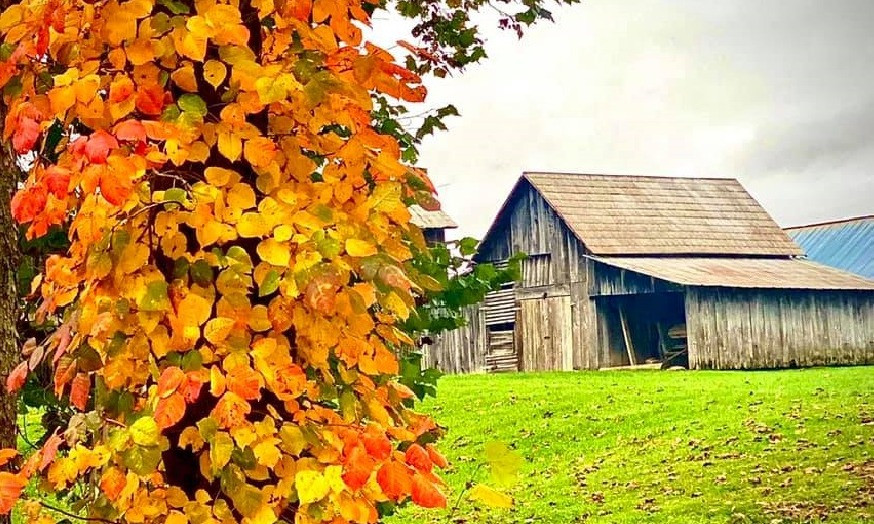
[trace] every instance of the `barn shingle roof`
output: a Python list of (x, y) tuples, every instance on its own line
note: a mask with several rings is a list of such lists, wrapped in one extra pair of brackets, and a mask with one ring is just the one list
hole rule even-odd
[(411, 222), (418, 227), (422, 229), (453, 229), (458, 227), (454, 221), (446, 212), (441, 209), (437, 210), (427, 210), (416, 204), (408, 207), (411, 215)]
[(794, 258), (672, 257), (592, 257), (595, 261), (678, 284), (692, 286), (779, 289), (856, 290), (874, 290), (874, 281), (851, 273), (802, 259)]
[(533, 172), (522, 175), (545, 199), (594, 255), (701, 255), (788, 256), (803, 255), (801, 248), (791, 240), (754, 198), (734, 179), (596, 175)]

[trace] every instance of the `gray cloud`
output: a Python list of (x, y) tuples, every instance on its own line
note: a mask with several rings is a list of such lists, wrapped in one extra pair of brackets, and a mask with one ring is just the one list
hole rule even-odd
[(520, 42), (510, 35), (488, 32), (490, 59), (461, 76), (432, 84), (429, 105), (456, 104), (463, 116), (451, 122), (450, 131), (427, 140), (422, 149), (422, 163), (434, 177), (446, 209), (455, 216), (465, 234), (482, 234), (517, 177), (524, 169), (635, 174), (737, 177), (783, 225), (874, 212), (874, 83), (874, 2), (867, 0), (735, 0), (728, 2), (689, 0), (586, 0), (582, 4), (554, 10), (557, 23), (538, 26)]

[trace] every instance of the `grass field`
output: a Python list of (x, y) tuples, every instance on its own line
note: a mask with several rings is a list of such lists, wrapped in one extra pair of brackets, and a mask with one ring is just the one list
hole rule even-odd
[(441, 446), (454, 465), (445, 477), (452, 488), (451, 507), (466, 481), (488, 481), (483, 452), (484, 443), (498, 439), (516, 448), (526, 461), (519, 481), (507, 490), (517, 499), (512, 510), (481, 509), (463, 500), (455, 512), (425, 512), (407, 507), (388, 521), (392, 524), (443, 522), (468, 523), (596, 523), (799, 522), (824, 520), (843, 524), (874, 520), (874, 367), (752, 372), (664, 372), (634, 371), (458, 376), (441, 378), (438, 397), (423, 405), (449, 431)]

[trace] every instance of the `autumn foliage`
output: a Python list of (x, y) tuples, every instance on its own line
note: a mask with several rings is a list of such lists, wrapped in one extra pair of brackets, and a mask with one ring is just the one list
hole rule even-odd
[[(420, 231), (410, 224), (409, 203), (431, 201), (433, 189), (424, 173), (403, 163), (397, 139), (374, 130), (371, 117), (375, 95), (416, 103), (426, 96), (418, 76), (397, 64), (391, 54), (361, 39), (375, 5), (359, 0), (25, 0), (0, 15), (0, 81), (7, 110), (3, 136), (28, 167), (27, 180), (12, 201), (13, 213), (32, 239), (59, 227), (68, 233), (69, 250), (49, 256), (32, 289), (37, 321), (55, 325), (46, 339), (24, 344), (22, 362), (7, 379), (8, 391), (18, 391), (37, 368), (48, 367), (54, 393), (77, 413), (25, 460), (9, 449), (0, 453), (0, 511), (8, 513), (29, 481), (61, 494), (79, 484), (83, 515), (115, 522), (371, 523), (385, 506), (409, 501), (428, 508), (446, 505), (437, 469), (447, 464), (432, 444), (438, 429), (430, 419), (411, 410), (412, 390), (397, 380), (399, 357), (413, 342), (400, 325), (435, 279), (416, 271), (409, 261), (425, 245)], [(51, 520), (37, 501), (21, 505), (31, 520)]]

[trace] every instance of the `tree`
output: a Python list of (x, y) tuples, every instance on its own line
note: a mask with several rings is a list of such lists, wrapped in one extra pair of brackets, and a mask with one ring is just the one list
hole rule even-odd
[[(351, 0), (125, 0), (23, 0), (0, 15), (0, 83), (7, 106), (4, 137), (29, 166), (27, 180), (11, 201), (12, 214), (32, 240), (61, 234), (70, 245), (49, 253), (32, 283), (31, 320), (48, 331), (22, 345), (23, 358), (5, 381), (12, 393), (49, 375), (50, 430), (35, 452), (20, 460), (12, 448), (0, 452), (0, 511), (8, 513), (32, 478), (66, 501), (65, 515), (117, 522), (374, 522), (395, 504), (446, 505), (444, 489), (435, 469), (446, 465), (433, 444), (442, 430), (411, 407), (433, 379), (411, 364), (415, 333), (429, 324), (417, 321), (429, 298), (459, 302), (442, 284), (449, 259), (428, 249), (420, 231), (409, 223), (409, 204), (435, 207), (434, 188), (423, 172), (409, 165), (418, 139), (396, 124), (402, 101), (420, 103), (426, 95), (419, 74), (462, 68), (485, 55), (466, 13), (492, 4), (400, 2), (396, 9), (414, 19), (424, 47), (401, 44), (411, 52), (404, 68), (386, 51), (363, 41), (360, 26), (385, 5)], [(29, 518), (51, 520), (50, 506), (37, 498), (22, 506)], [(505, 277), (492, 271), (467, 276), (486, 283)], [(519, 23), (529, 23), (526, 13), (541, 4), (526, 0)]]

